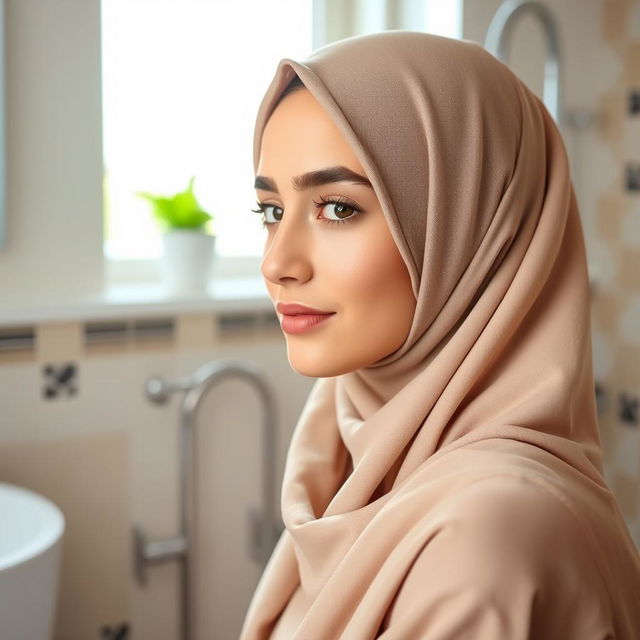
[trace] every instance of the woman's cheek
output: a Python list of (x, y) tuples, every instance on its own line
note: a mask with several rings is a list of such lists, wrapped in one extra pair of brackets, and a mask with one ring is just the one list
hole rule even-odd
[[(333, 287), (355, 298), (364, 298), (377, 295), (381, 288), (393, 284), (393, 280), (398, 274), (388, 272), (389, 250), (379, 233), (359, 233), (356, 228), (341, 235), (339, 230), (330, 238), (325, 250), (325, 269), (331, 273)], [(354, 228), (358, 223), (353, 223)], [(393, 249), (397, 251), (394, 244)]]

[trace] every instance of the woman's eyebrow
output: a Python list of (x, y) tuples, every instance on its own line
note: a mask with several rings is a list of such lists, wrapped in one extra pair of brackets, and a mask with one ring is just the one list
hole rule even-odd
[[(344, 166), (335, 166), (309, 172), (292, 178), (292, 184), (296, 192), (330, 183), (346, 181), (367, 186), (373, 188), (369, 180), (364, 176)], [(255, 179), (255, 183), (254, 188), (269, 191), (275, 193), (279, 193), (275, 182), (270, 178), (258, 175)]]

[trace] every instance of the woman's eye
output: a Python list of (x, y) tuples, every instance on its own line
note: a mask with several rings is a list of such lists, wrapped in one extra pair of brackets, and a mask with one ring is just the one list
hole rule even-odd
[[(337, 199), (320, 197), (320, 202), (312, 201), (316, 209), (321, 210), (318, 220), (326, 224), (337, 224), (350, 222), (362, 212), (361, 208), (356, 204), (341, 197)], [(268, 227), (281, 220), (284, 212), (283, 208), (276, 205), (257, 202), (258, 208), (251, 211), (261, 214), (262, 222), (262, 227)]]
[[(281, 220), (283, 213), (283, 209), (275, 205), (265, 204), (262, 209), (265, 219), (265, 223), (268, 224), (279, 221)], [(268, 213), (271, 210), (273, 210), (271, 219), (268, 214)]]
[(330, 201), (323, 205), (325, 216), (332, 221), (340, 221), (352, 217), (355, 211), (355, 207), (351, 207), (341, 202)]
[[(257, 202), (258, 208), (251, 210), (255, 212), (261, 214), (262, 222), (262, 226), (266, 227), (273, 223), (281, 220), (283, 212), (282, 208), (276, 205), (272, 204), (268, 204)], [(272, 213), (273, 219), (268, 215), (270, 209), (274, 210)]]
[(352, 201), (343, 197), (335, 198), (325, 198), (321, 197), (319, 202), (313, 201), (314, 206), (318, 209), (322, 209), (322, 222), (329, 224), (349, 223), (353, 221), (362, 213), (362, 209)]

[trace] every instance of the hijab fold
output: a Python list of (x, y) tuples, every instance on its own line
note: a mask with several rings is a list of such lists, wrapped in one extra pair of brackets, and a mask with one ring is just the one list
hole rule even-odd
[[(435, 571), (444, 557), (455, 563), (455, 549), (444, 546), (433, 563), (428, 553), (447, 531), (467, 531), (460, 523), (462, 497), (483, 486), (474, 499), (489, 511), (503, 501), (502, 486), (520, 490), (522, 510), (542, 496), (551, 514), (559, 503), (567, 514), (566, 537), (590, 558), (606, 592), (619, 598), (598, 624), (609, 625), (618, 639), (640, 637), (640, 560), (614, 498), (605, 483), (595, 400), (591, 339), (589, 283), (582, 227), (562, 137), (544, 105), (508, 68), (476, 43), (402, 29), (348, 38), (317, 49), (306, 60), (281, 59), (258, 110), (254, 136), (254, 169), (258, 168), (262, 132), (284, 88), (296, 74), (324, 108), (356, 153), (374, 188), (396, 244), (407, 266), (417, 303), (409, 334), (400, 349), (356, 371), (316, 381), (294, 430), (286, 460), (281, 499), (284, 529), (250, 604), (240, 639), (284, 638), (329, 640), (374, 638), (387, 629), (394, 607), (409, 603), (408, 611), (431, 611), (424, 592), (401, 590), (418, 556)], [(389, 638), (458, 638), (434, 633), (440, 623), (465, 618), (463, 601), (441, 592), (442, 606), (431, 617), (434, 636), (395, 635), (389, 626)], [(510, 599), (509, 584), (496, 583), (495, 601), (520, 620), (522, 602)], [(498, 580), (509, 573), (498, 554), (492, 561)], [(581, 569), (571, 564), (558, 570), (577, 582)], [(479, 576), (472, 563), (460, 579), (472, 584)], [(470, 638), (489, 640), (493, 636), (469, 627)], [(445, 584), (442, 576), (427, 574), (427, 582)], [(533, 590), (538, 575), (521, 578)], [(571, 615), (582, 616), (579, 598)]]

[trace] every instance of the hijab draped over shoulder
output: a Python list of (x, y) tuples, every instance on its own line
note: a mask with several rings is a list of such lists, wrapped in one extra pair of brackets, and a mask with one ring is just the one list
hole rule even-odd
[(544, 105), (509, 68), (476, 43), (414, 31), (396, 30), (348, 38), (317, 49), (306, 60), (281, 59), (256, 115), (253, 167), (258, 167), (262, 132), (282, 92), (296, 73), (351, 144), (375, 190), (393, 237), (409, 271), (417, 305), (410, 330), (401, 348), (360, 370), (316, 380), (291, 438), (280, 497), (284, 529), (248, 607), (240, 639), (346, 640), (464, 640), (595, 640), (640, 638), (640, 558), (614, 498), (604, 479), (592, 366), (589, 282), (582, 227), (562, 137)]

